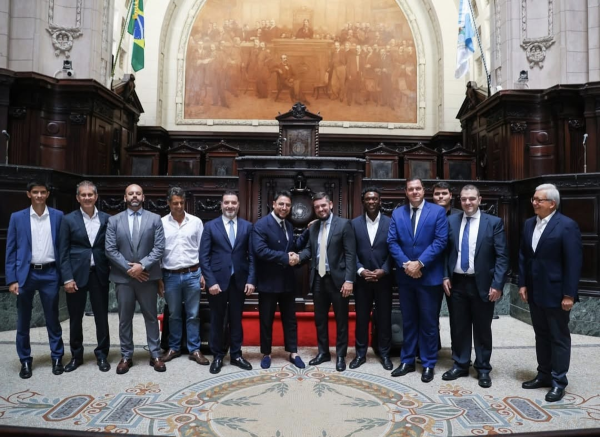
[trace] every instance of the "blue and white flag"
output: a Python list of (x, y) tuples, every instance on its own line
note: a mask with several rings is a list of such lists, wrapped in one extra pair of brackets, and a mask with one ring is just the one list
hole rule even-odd
[(460, 0), (458, 23), (459, 30), (458, 34), (457, 55), (457, 61), (455, 73), (455, 78), (461, 78), (469, 71), (469, 60), (474, 51), (473, 38), (475, 34), (473, 19), (471, 15), (471, 9), (468, 3), (471, 0)]

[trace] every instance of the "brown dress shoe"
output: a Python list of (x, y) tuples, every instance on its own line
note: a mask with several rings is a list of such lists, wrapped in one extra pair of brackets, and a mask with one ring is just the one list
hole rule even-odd
[(169, 350), (166, 354), (165, 354), (160, 357), (160, 360), (164, 362), (167, 362), (172, 360), (173, 359), (181, 356), (181, 352), (170, 349)]
[(209, 361), (200, 351), (196, 351), (189, 355), (189, 359), (192, 360), (201, 365), (209, 365)]
[(158, 372), (162, 372), (166, 371), (166, 366), (162, 360), (160, 358), (156, 357), (157, 358), (150, 358), (149, 363), (149, 365), (154, 367), (154, 370)]
[(124, 374), (128, 372), (131, 366), (132, 368), (133, 364), (133, 363), (132, 359), (130, 359), (122, 358), (118, 364), (117, 366), (116, 373), (119, 374)]

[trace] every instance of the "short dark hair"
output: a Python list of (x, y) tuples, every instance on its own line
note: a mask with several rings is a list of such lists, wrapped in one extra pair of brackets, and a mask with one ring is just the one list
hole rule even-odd
[(423, 187), (423, 182), (421, 178), (416, 176), (412, 176), (406, 180), (406, 184), (408, 184), (410, 182), (416, 181), (418, 180), (421, 184)]
[(440, 181), (433, 185), (433, 191), (435, 191), (437, 189), (447, 189), (451, 194), (451, 189), (450, 185), (446, 182), (444, 181)]
[(30, 192), (36, 186), (41, 186), (45, 187), (48, 192), (50, 192), (51, 188), (49, 183), (45, 181), (33, 179), (28, 182), (27, 187), (27, 191)]
[(289, 198), (291, 201), (291, 192), (288, 190), (281, 190), (276, 192), (273, 199), (274, 201), (278, 200), (278, 198), (283, 196)]
[(232, 190), (228, 190), (224, 192), (222, 196), (222, 200), (225, 196), (231, 195), (236, 196), (238, 199), (239, 202), (239, 196), (237, 192)]
[(91, 187), (95, 195), (99, 194), (98, 193), (97, 188), (94, 183), (88, 180), (84, 180), (77, 184), (76, 189), (76, 193), (77, 197), (79, 194), (79, 188), (82, 187)]
[(467, 184), (461, 188), (461, 192), (464, 190), (474, 190), (477, 192), (477, 196), (479, 197), (481, 196), (480, 193), (479, 189), (474, 185), (470, 184)]
[(380, 198), (381, 196), (381, 192), (379, 188), (374, 186), (370, 186), (363, 188), (363, 189), (361, 193), (361, 200), (364, 200), (365, 195), (369, 192), (373, 192), (377, 193)]
[(317, 192), (312, 196), (312, 200), (313, 202), (319, 200), (323, 199), (324, 198), (328, 200), (326, 201), (331, 201), (331, 199), (328, 193), (324, 192)]
[(175, 196), (183, 198), (185, 201), (186, 197), (186, 193), (185, 192), (182, 188), (175, 186), (169, 189), (167, 193), (167, 202), (171, 202), (173, 197)]

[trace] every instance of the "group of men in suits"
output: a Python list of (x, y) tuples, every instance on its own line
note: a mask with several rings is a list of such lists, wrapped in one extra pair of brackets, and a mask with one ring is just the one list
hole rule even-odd
[[(252, 224), (238, 217), (239, 199), (235, 192), (225, 192), (221, 202), (222, 215), (203, 226), (201, 220), (185, 212), (185, 191), (174, 186), (166, 197), (171, 213), (163, 218), (143, 209), (144, 191), (138, 184), (127, 186), (124, 196), (126, 210), (112, 217), (96, 209), (97, 188), (90, 180), (77, 185), (76, 198), (81, 208), (66, 215), (45, 205), (51, 190), (45, 182), (31, 181), (26, 190), (32, 206), (11, 215), (7, 238), (6, 277), (10, 292), (17, 295), (18, 321), (16, 345), (21, 364), (20, 378), (30, 378), (33, 372), (29, 333), (33, 296), (39, 290), (49, 338), (54, 375), (73, 371), (84, 362), (82, 321), (88, 293), (95, 318), (97, 345), (94, 351), (100, 371), (109, 371), (108, 278), (116, 284), (121, 354), (116, 373), (125, 374), (133, 364), (133, 317), (137, 301), (144, 316), (151, 367), (160, 372), (167, 370), (164, 363), (180, 356), (184, 310), (190, 359), (205, 366), (210, 363), (200, 352), (198, 309), (201, 289), (207, 287), (211, 316), (210, 347), (214, 357), (209, 372), (220, 373), (228, 346), (231, 364), (248, 371), (253, 367), (242, 355), (242, 315), (245, 298), (256, 290), (259, 294), (261, 368), (271, 366), (272, 332), (276, 307), (280, 309), (289, 361), (300, 369), (306, 367), (298, 352), (294, 266), (309, 261), (309, 284), (313, 295), (318, 351), (310, 366), (329, 361), (328, 312), (332, 305), (336, 323), (336, 370), (346, 370), (349, 299), (354, 293), (356, 305), (356, 355), (349, 365), (354, 370), (366, 362), (369, 323), (374, 304), (378, 349), (383, 368), (392, 371), (391, 344), (392, 274), (394, 264), (403, 319), (403, 341), (400, 366), (390, 373), (394, 377), (414, 372), (416, 359), (421, 358), (423, 383), (433, 381), (439, 346), (439, 313), (444, 292), (450, 312), (453, 366), (441, 379), (452, 380), (469, 375), (472, 344), (475, 350), (474, 366), (481, 387), (491, 387), (492, 320), (495, 302), (501, 298), (509, 263), (502, 219), (480, 211), (482, 196), (475, 185), (465, 185), (460, 192), (461, 211), (452, 209), (450, 187), (440, 182), (434, 188), (434, 203), (425, 201), (422, 180), (413, 177), (406, 182), (407, 203), (392, 212), (391, 219), (381, 213), (381, 193), (377, 187), (366, 187), (362, 193), (364, 213), (350, 221), (333, 214), (333, 203), (327, 192), (313, 195), (315, 219), (301, 235), (295, 236), (289, 218), (293, 198), (288, 190), (275, 193), (271, 213)], [(561, 196), (554, 185), (539, 185), (531, 201), (536, 215), (525, 223), (519, 254), (519, 295), (529, 304), (536, 337), (538, 375), (522, 385), (526, 389), (550, 387), (546, 400), (552, 402), (563, 398), (570, 358), (569, 312), (576, 300), (582, 261), (581, 235), (576, 222), (557, 212)], [(58, 286), (64, 285), (70, 318), (72, 360), (62, 367), (64, 348), (58, 314)], [(157, 314), (157, 295), (167, 298), (172, 326), (168, 351), (161, 355)]]

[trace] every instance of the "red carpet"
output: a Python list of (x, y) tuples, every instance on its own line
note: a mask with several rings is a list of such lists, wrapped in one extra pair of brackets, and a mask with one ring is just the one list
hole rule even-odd
[[(313, 312), (297, 312), (298, 330), (298, 346), (317, 346), (316, 331)], [(259, 312), (245, 312), (243, 316), (244, 340), (243, 344), (247, 346), (260, 346)], [(284, 346), (283, 331), (279, 312), (277, 311), (273, 328), (273, 346)], [(336, 327), (334, 313), (330, 311), (329, 316), (329, 340), (330, 346), (335, 346), (336, 340)], [(349, 321), (348, 346), (354, 346), (355, 340), (355, 312), (349, 312)]]

